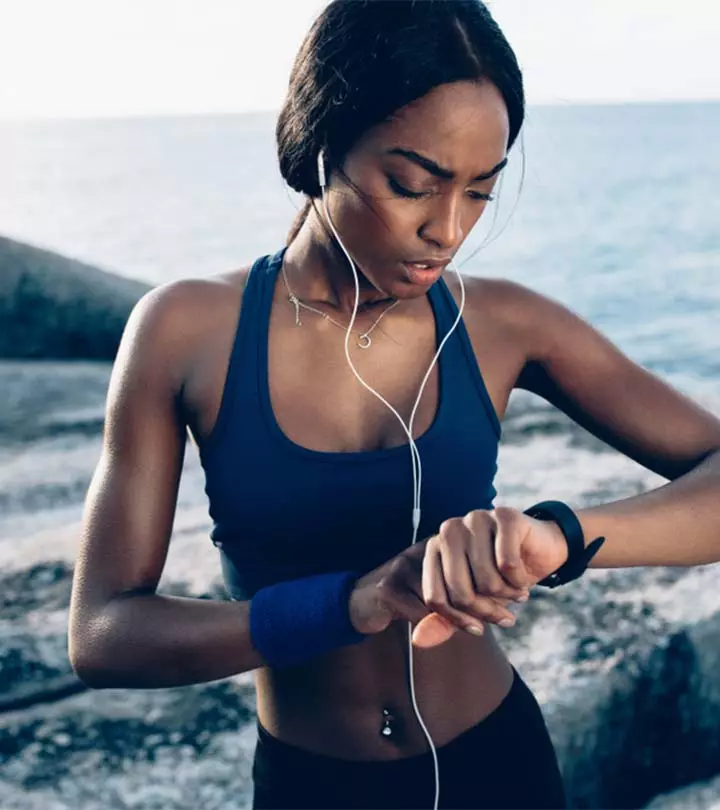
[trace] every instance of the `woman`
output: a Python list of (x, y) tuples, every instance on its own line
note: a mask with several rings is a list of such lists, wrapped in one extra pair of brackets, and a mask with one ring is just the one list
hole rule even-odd
[[(89, 491), (71, 608), (70, 653), (75, 671), (93, 687), (171, 687), (255, 670), (259, 739), (254, 762), (254, 807), (563, 807), (565, 803), (559, 770), (538, 704), (499, 647), (490, 625), (514, 623), (510, 603), (524, 601), (533, 585), (566, 583), (591, 566), (694, 565), (720, 560), (720, 421), (630, 361), (590, 326), (554, 301), (507, 281), (444, 276), (444, 271), (484, 211), (523, 123), (523, 84), (513, 51), (480, 1), (358, 2), (334, 0), (312, 27), (297, 57), (277, 129), (280, 172), (308, 200), (283, 249), (223, 277), (170, 283), (144, 296), (128, 322), (110, 384), (103, 455)], [(644, 496), (576, 512), (558, 503), (522, 512), (493, 506), (499, 425), (514, 387), (535, 391), (615, 447), (673, 482)], [(157, 595), (171, 531), (187, 428), (192, 433), (205, 468), (214, 539), (233, 601), (218, 602)], [(380, 400), (358, 383), (347, 358), (359, 374), (410, 422), (423, 466), (420, 513), (414, 512), (413, 460), (404, 426)], [(417, 403), (418, 391), (440, 343), (456, 323)]]

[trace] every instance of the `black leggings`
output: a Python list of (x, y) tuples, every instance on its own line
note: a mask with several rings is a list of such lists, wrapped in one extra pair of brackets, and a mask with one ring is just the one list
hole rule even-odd
[[(562, 780), (553, 747), (538, 703), (516, 670), (511, 690), (501, 704), (481, 722), (437, 750), (440, 778), (439, 808), (471, 808), (533, 810), (567, 808)], [(283, 742), (272, 736), (258, 723), (258, 741), (253, 762), (254, 810), (328, 809), (355, 808), (359, 810), (403, 808), (408, 810), (433, 809), (435, 796), (434, 764), (431, 752), (395, 760), (355, 761), (320, 755)]]

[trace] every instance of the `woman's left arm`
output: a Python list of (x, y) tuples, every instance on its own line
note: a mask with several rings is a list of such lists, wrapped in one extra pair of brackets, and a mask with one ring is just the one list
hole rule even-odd
[(519, 285), (510, 285), (513, 289), (515, 323), (519, 324), (528, 359), (515, 385), (543, 397), (602, 440), (649, 469), (669, 479), (669, 483), (647, 493), (615, 502), (576, 511), (588, 543), (600, 535), (607, 539), (589, 565), (598, 568), (641, 566), (692, 566), (720, 561), (720, 419), (629, 359), (593, 327), (560, 304)]

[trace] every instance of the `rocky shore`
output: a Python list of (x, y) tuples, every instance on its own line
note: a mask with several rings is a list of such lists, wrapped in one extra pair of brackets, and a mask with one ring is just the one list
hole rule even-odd
[[(720, 766), (720, 565), (696, 569), (645, 569), (589, 572), (584, 581), (556, 592), (538, 589), (520, 612), (518, 625), (500, 636), (513, 662), (540, 699), (558, 753), (573, 808), (628, 808), (673, 806), (671, 796), (656, 798), (677, 790), (694, 797), (696, 810), (709, 810), (719, 798), (711, 786), (687, 787), (718, 778)], [(66, 653), (66, 628), (71, 568), (65, 559), (7, 573), (0, 580), (0, 650), (0, 743), (4, 764), (0, 766), (0, 806), (29, 810), (94, 810), (98, 808), (235, 808), (249, 805), (255, 703), (250, 675), (205, 685), (170, 690), (86, 691), (71, 672)], [(221, 585), (214, 579), (202, 592), (179, 581), (166, 584), (165, 592), (224, 599)], [(207, 544), (205, 534), (183, 539), (185, 544)]]
[(49, 251), (0, 237), (0, 358), (29, 359), (79, 359), (110, 360), (114, 358), (123, 328), (132, 306), (150, 288), (141, 282), (121, 277)]

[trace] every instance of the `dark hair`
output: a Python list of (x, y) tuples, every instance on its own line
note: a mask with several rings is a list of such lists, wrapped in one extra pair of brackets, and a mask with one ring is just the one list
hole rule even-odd
[[(328, 168), (341, 166), (347, 153), (367, 130), (387, 119), (396, 110), (421, 97), (438, 85), (464, 80), (487, 79), (498, 88), (506, 104), (510, 127), (508, 149), (512, 146), (522, 126), (525, 106), (522, 76), (514, 52), (484, 3), (479, 0), (333, 0), (314, 22), (295, 58), (286, 98), (277, 123), (276, 132), (280, 172), (289, 186), (311, 198), (321, 196), (316, 169), (318, 152), (323, 150)], [(288, 235), (288, 243), (293, 240), (312, 203), (309, 198)]]

